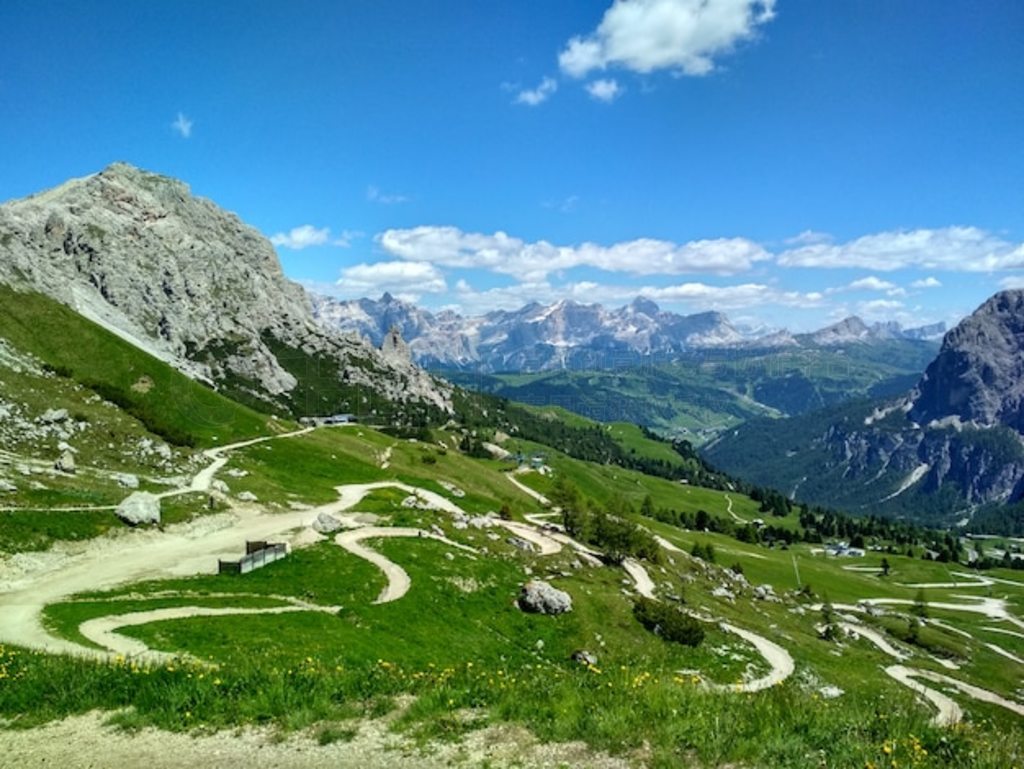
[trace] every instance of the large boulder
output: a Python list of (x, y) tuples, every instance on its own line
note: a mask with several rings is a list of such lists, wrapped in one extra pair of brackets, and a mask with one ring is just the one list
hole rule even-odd
[(317, 517), (312, 524), (312, 528), (316, 531), (322, 534), (329, 534), (340, 530), (343, 526), (339, 520), (330, 514), (321, 512)]
[(60, 472), (68, 474), (76, 474), (76, 465), (74, 455), (71, 450), (65, 450), (60, 457), (55, 463), (54, 468)]
[(519, 608), (526, 612), (553, 615), (565, 613), (572, 610), (572, 600), (569, 594), (555, 588), (548, 583), (540, 580), (531, 580), (523, 585), (518, 601)]
[(118, 517), (130, 525), (137, 525), (151, 523), (159, 523), (161, 519), (159, 498), (147, 492), (135, 492), (129, 496), (118, 505), (115, 512)]

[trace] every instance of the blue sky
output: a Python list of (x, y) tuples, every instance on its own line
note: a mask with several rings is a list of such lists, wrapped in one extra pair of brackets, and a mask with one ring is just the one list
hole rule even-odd
[(852, 313), (913, 324), (958, 318), (1001, 287), (1024, 285), (1024, 5), (1016, 0), (773, 0), (676, 0), (447, 2), (81, 2), (6, 0), (0, 7), (5, 40), (0, 59), (0, 199), (20, 197), (121, 160), (179, 178), (273, 238), (288, 276), (341, 297), (377, 296), (386, 289), (432, 308), (452, 306), (471, 313), (564, 297), (619, 306), (641, 293), (678, 312), (719, 309), (742, 322), (807, 329)]

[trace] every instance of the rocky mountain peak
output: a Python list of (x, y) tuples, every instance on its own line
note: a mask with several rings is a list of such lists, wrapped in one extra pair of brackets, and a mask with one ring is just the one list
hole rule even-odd
[[(285, 278), (273, 246), (259, 232), (205, 198), (193, 196), (185, 183), (117, 162), (97, 174), (73, 180), (45, 192), (0, 205), (0, 242), (3, 246), (0, 281), (47, 294), (190, 375), (216, 382), (231, 378), (247, 382), (252, 395), (271, 398), (285, 396), (297, 386), (296, 376), (273, 350), (282, 348), (333, 360), (351, 383), (378, 386), (400, 400), (404, 385), (416, 381), (408, 397), (447, 406), (447, 396), (424, 375), (408, 365), (398, 370), (364, 342), (318, 327), (303, 289)], [(383, 378), (369, 373), (373, 365), (356, 370), (353, 361), (371, 361), (393, 374)]]
[(1011, 290), (997, 293), (945, 336), (940, 352), (933, 363), (929, 366), (916, 389), (911, 416), (920, 423), (928, 423), (952, 417), (984, 426), (1003, 424), (1024, 434), (1024, 290)]

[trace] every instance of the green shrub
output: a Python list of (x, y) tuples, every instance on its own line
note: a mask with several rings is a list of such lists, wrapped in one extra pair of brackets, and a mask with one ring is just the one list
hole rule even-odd
[(633, 604), (633, 616), (647, 629), (665, 640), (689, 646), (696, 647), (703, 641), (704, 631), (699, 621), (684, 613), (676, 606), (640, 596)]

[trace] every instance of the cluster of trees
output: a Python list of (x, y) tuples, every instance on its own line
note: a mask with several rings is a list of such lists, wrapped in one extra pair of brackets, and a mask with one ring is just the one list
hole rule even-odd
[(562, 508), (564, 526), (568, 534), (578, 540), (601, 549), (608, 560), (614, 563), (620, 563), (628, 557), (644, 558), (656, 563), (660, 557), (660, 547), (650, 532), (623, 517), (632, 512), (628, 504), (620, 498), (612, 500), (606, 507), (599, 506), (591, 500), (584, 500), (575, 486), (559, 475), (549, 496), (553, 505)]

